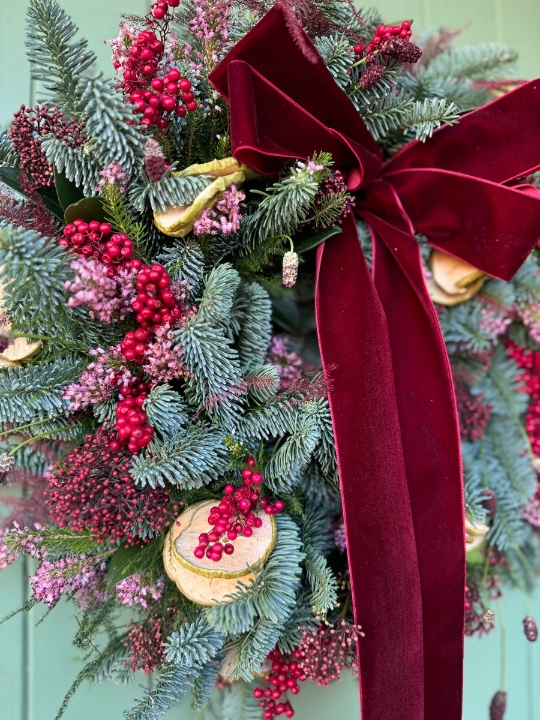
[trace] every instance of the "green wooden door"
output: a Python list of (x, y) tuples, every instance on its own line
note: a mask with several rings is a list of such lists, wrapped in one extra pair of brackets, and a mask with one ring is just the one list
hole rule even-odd
[[(61, 604), (38, 626), (44, 608), (36, 608), (27, 616), (18, 615), (0, 627), (0, 720), (53, 720), (64, 696), (81, 666), (81, 653), (70, 644), (77, 624), (70, 606)], [(415, 18), (414, 28), (420, 30), (436, 25), (460, 27), (470, 23), (459, 40), (463, 44), (496, 40), (510, 44), (521, 52), (520, 77), (531, 78), (540, 75), (540, 1), (535, 0), (380, 0), (376, 4), (389, 22), (410, 18)], [(509, 705), (505, 720), (540, 720), (540, 641), (533, 646), (525, 640), (521, 621), (527, 610), (520, 593), (508, 593), (503, 602), (508, 638), (507, 661), (507, 685)], [(0, 128), (7, 124), (12, 113), (23, 103), (30, 103), (32, 95), (24, 49), (24, 17), (28, 0), (0, 0)], [(500, 634), (498, 630), (482, 640), (470, 639), (466, 643), (465, 703), (464, 720), (487, 720), (489, 699), (498, 688)], [(100, 69), (108, 72), (109, 49), (102, 41), (116, 35), (120, 12), (144, 14), (150, 2), (145, 0), (63, 0), (63, 5), (80, 27), (99, 57)], [(132, 686), (82, 686), (66, 712), (65, 720), (121, 720), (123, 712), (142, 691), (139, 685), (148, 686), (150, 679), (138, 673)], [(297, 720), (317, 720), (338, 715), (345, 720), (358, 718), (358, 693), (354, 679), (346, 677), (342, 686), (336, 683), (329, 690), (305, 685), (295, 702)], [(0, 617), (22, 605), (28, 592), (26, 578), (31, 569), (20, 561), (0, 574)], [(191, 716), (186, 702), (169, 711), (168, 717), (188, 720)], [(532, 605), (532, 613), (540, 621), (540, 600), (538, 596)]]

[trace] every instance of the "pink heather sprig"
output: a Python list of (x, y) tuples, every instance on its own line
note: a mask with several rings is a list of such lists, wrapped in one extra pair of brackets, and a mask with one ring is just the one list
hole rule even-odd
[(47, 550), (43, 544), (44, 538), (40, 531), (43, 529), (41, 525), (35, 524), (35, 532), (26, 527), (22, 528), (15, 521), (12, 528), (5, 532), (0, 529), (0, 570), (5, 568), (17, 559), (22, 554), (28, 555), (36, 559), (41, 560), (46, 556)]
[(83, 610), (96, 609), (103, 606), (113, 595), (107, 589), (107, 564), (103, 562), (95, 567), (95, 574), (88, 578), (88, 582), (75, 591), (74, 595), (74, 599), (77, 605)]
[(182, 348), (174, 345), (174, 335), (172, 329), (167, 325), (157, 326), (154, 342), (150, 343), (145, 354), (145, 362), (143, 366), (144, 371), (154, 380), (161, 382), (167, 382), (172, 379), (188, 375), (188, 372), (181, 360), (182, 352)]
[(90, 317), (107, 324), (124, 320), (128, 313), (132, 313), (131, 303), (136, 297), (135, 285), (137, 273), (137, 269), (120, 268), (114, 277), (108, 277), (107, 272), (107, 267), (91, 258), (80, 257), (69, 264), (75, 275), (73, 281), (66, 281), (64, 289), (72, 294), (68, 301), (68, 307), (88, 306)]
[(342, 521), (340, 525), (334, 530), (334, 541), (336, 546), (342, 553), (346, 553), (346, 535), (344, 522)]
[(219, 233), (225, 235), (233, 234), (238, 231), (243, 216), (241, 211), (245, 206), (243, 202), (246, 195), (233, 184), (228, 190), (224, 192), (222, 197), (213, 208), (205, 210), (197, 221), (195, 221), (193, 228), (195, 235), (216, 235)]
[(540, 529), (540, 490), (536, 496), (523, 507), (522, 514), (523, 519), (530, 523), (533, 527)]
[(218, 52), (224, 50), (228, 42), (231, 24), (230, 19), (230, 2), (226, 0), (193, 0), (193, 6), (195, 13), (195, 17), (189, 21), (189, 27), (193, 35), (202, 42), (207, 61), (217, 63), (219, 58)]
[(123, 171), (123, 170), (119, 162), (113, 162), (104, 170), (99, 172), (101, 179), (96, 188), (97, 193), (107, 185), (112, 185), (117, 184), (121, 193), (125, 192), (130, 175)]
[(116, 394), (118, 387), (129, 385), (134, 377), (124, 364), (125, 360), (119, 346), (110, 347), (107, 351), (100, 348), (89, 352), (96, 357), (96, 361), (89, 364), (77, 381), (66, 388), (62, 397), (69, 402), (68, 411), (74, 412), (90, 405), (105, 401), (111, 398)]
[(90, 583), (96, 574), (96, 560), (82, 555), (78, 558), (73, 557), (63, 558), (50, 562), (44, 558), (33, 576), (29, 577), (33, 590), (34, 598), (46, 604), (50, 607), (56, 603), (62, 595), (74, 593)]
[(267, 361), (275, 366), (279, 374), (281, 387), (288, 388), (293, 382), (301, 380), (303, 376), (303, 361), (299, 354), (293, 351), (288, 350), (289, 337), (284, 336), (274, 336), (271, 341), (267, 355)]
[(515, 309), (518, 315), (521, 319), (523, 323), (527, 328), (531, 337), (536, 343), (540, 343), (540, 302), (534, 303), (516, 304)]
[(121, 605), (132, 607), (138, 605), (147, 610), (149, 601), (158, 601), (162, 596), (165, 583), (164, 578), (159, 578), (154, 585), (144, 585), (141, 574), (138, 573), (126, 578), (116, 585), (117, 598)]
[(498, 342), (498, 338), (505, 333), (507, 328), (512, 323), (512, 317), (501, 313), (492, 308), (483, 307), (481, 310), (481, 320), (479, 326), (481, 331), (492, 341), (495, 346)]
[(129, 56), (129, 49), (136, 40), (141, 31), (137, 28), (126, 23), (122, 23), (120, 26), (120, 31), (118, 37), (107, 41), (107, 42), (113, 49), (111, 61), (116, 71), (122, 71)]

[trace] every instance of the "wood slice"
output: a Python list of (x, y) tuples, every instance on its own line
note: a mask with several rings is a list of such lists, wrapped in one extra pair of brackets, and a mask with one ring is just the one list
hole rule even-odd
[(429, 264), (433, 275), (433, 279), (436, 284), (446, 295), (455, 296), (471, 297), (470, 291), (471, 287), (475, 287), (475, 293), (487, 278), (481, 271), (469, 264), (459, 259), (442, 252), (441, 250), (434, 249), (431, 254)]
[[(0, 369), (4, 368), (15, 367), (30, 360), (41, 348), (41, 342), (36, 342), (30, 343), (24, 338), (14, 338), (7, 348), (0, 354)], [(5, 333), (10, 330), (11, 326), (5, 314), (0, 314), (0, 331)], [(4, 298), (5, 294), (2, 284), (0, 282), (0, 301)]]
[(192, 601), (202, 605), (212, 605), (225, 600), (227, 595), (233, 593), (239, 580), (245, 583), (255, 576), (249, 567), (256, 571), (265, 563), (274, 548), (276, 539), (276, 527), (275, 518), (260, 511), (259, 516), (263, 522), (261, 528), (254, 528), (252, 537), (239, 536), (234, 542), (235, 552), (231, 555), (224, 554), (220, 562), (216, 563), (205, 556), (201, 560), (195, 557), (194, 550), (198, 545), (199, 534), (209, 532), (213, 529), (208, 522), (210, 509), (217, 501), (209, 500), (191, 506), (177, 518), (166, 537), (163, 555), (165, 571), (181, 592)]

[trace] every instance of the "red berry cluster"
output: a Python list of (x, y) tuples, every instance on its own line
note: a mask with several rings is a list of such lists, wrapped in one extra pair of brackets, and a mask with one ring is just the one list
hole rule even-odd
[(159, 20), (163, 19), (166, 15), (168, 11), (169, 7), (178, 7), (180, 3), (180, 0), (156, 0), (158, 1), (151, 6), (153, 16)]
[[(259, 508), (264, 508), (265, 513), (269, 515), (278, 513), (283, 510), (284, 504), (281, 500), (277, 500), (272, 504), (265, 498), (260, 498), (260, 486), (263, 480), (262, 474), (255, 470), (256, 462), (254, 458), (250, 458), (242, 473), (244, 485), (236, 489), (231, 485), (226, 485), (224, 489), (224, 495), (218, 506), (212, 507), (208, 518), (209, 525), (214, 526), (214, 530), (208, 533), (202, 533), (199, 537), (199, 544), (194, 551), (194, 556), (200, 559), (205, 556), (216, 562), (220, 561), (224, 553), (230, 555), (234, 553), (234, 547), (232, 543), (240, 535), (251, 537), (253, 533), (253, 528), (260, 528), (263, 520), (254, 513)], [(223, 544), (221, 541), (225, 535), (230, 542)]]
[(473, 396), (469, 390), (456, 383), (455, 389), (460, 428), (461, 437), (472, 442), (474, 442), (484, 437), (484, 431), (490, 417), (492, 409), (491, 405), (482, 403), (483, 395)]
[(181, 316), (181, 308), (171, 289), (171, 283), (169, 274), (163, 265), (156, 263), (151, 266), (144, 266), (140, 260), (134, 260), (130, 263), (130, 267), (139, 270), (135, 287), (138, 292), (136, 299), (132, 301), (131, 306), (136, 314), (136, 320), (141, 327), (137, 330), (128, 332), (120, 346), (125, 359), (142, 364), (149, 340), (156, 325), (171, 324)]
[[(186, 78), (182, 78), (180, 72), (172, 67), (164, 77), (157, 77), (159, 64), (164, 52), (164, 44), (151, 29), (142, 31), (130, 48), (123, 75), (123, 91), (137, 108), (137, 112), (143, 115), (141, 123), (149, 127), (154, 126), (164, 130), (168, 127), (171, 112), (180, 117), (184, 117), (188, 111), (197, 110), (197, 103), (191, 88), (191, 82)], [(161, 6), (154, 7), (154, 16)]]
[(540, 352), (536, 352), (528, 349), (523, 348), (513, 343), (508, 343), (509, 354), (516, 362), (518, 366), (523, 372), (519, 374), (518, 379), (523, 382), (523, 391), (529, 395), (529, 404), (525, 419), (525, 427), (535, 456), (540, 456)]
[(116, 408), (116, 428), (119, 439), (111, 443), (112, 449), (117, 449), (126, 444), (131, 453), (136, 453), (141, 449), (148, 446), (154, 433), (154, 428), (147, 424), (147, 415), (142, 406), (147, 398), (151, 383), (146, 383), (138, 380), (129, 386), (121, 388), (121, 399)]
[(82, 219), (78, 218), (63, 228), (63, 238), (59, 239), (59, 244), (72, 250), (86, 258), (93, 258), (107, 266), (107, 273), (111, 278), (115, 275), (118, 268), (126, 263), (134, 254), (133, 243), (125, 233), (113, 233), (110, 223), (93, 220), (88, 223)]
[(359, 44), (354, 47), (354, 51), (356, 55), (370, 54), (377, 50), (383, 40), (391, 38), (400, 38), (408, 41), (412, 34), (410, 21), (406, 20), (402, 22), (400, 26), (386, 26), (383, 24), (379, 25), (371, 41), (364, 47)]
[[(295, 650), (292, 655), (293, 659), (284, 657), (277, 648), (266, 657), (272, 662), (271, 673), (264, 678), (273, 687), (256, 687), (253, 692), (255, 698), (259, 699), (259, 704), (264, 710), (264, 720), (272, 720), (277, 715), (285, 714), (288, 719), (294, 716), (294, 711), (285, 694), (290, 691), (294, 696), (300, 692), (299, 682), (306, 681), (306, 675), (297, 660), (302, 658), (303, 654), (300, 649)], [(286, 696), (280, 701), (282, 695)]]
[(51, 516), (60, 527), (70, 527), (75, 533), (89, 530), (100, 541), (121, 541), (129, 546), (145, 542), (170, 525), (172, 517), (178, 515), (179, 507), (171, 502), (168, 492), (162, 488), (137, 488), (130, 474), (131, 455), (125, 449), (119, 449), (113, 433), (104, 427), (100, 427), (95, 436), (87, 435), (85, 441), (71, 451), (51, 477), (45, 495), (45, 501)]

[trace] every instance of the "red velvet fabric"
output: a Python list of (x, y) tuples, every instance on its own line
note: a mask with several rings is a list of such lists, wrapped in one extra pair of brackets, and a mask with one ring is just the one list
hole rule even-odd
[(372, 273), (367, 269), (352, 217), (345, 220), (342, 233), (319, 248), (316, 306), (320, 348), (325, 372), (331, 375), (330, 399), (343, 499), (355, 617), (367, 633), (359, 648), (362, 720), (458, 720), (461, 716), (465, 562), (463, 500), (458, 425), (449, 362), (435, 311), (425, 287), (415, 231), (424, 233), (433, 245), (468, 262), (494, 277), (510, 280), (540, 237), (540, 196), (521, 185), (504, 185), (540, 167), (540, 81), (528, 83), (481, 109), (463, 117), (458, 125), (441, 129), (427, 143), (410, 143), (383, 166), (379, 149), (349, 99), (336, 84), (320, 58), (315, 64), (306, 58), (289, 33), (282, 8), (277, 4), (219, 65), (209, 79), (230, 103), (232, 149), (236, 158), (264, 174), (274, 174), (287, 158), (305, 158), (320, 150), (332, 152), (336, 165), (347, 174), (349, 188), (357, 193), (356, 211), (370, 225), (375, 252)]

